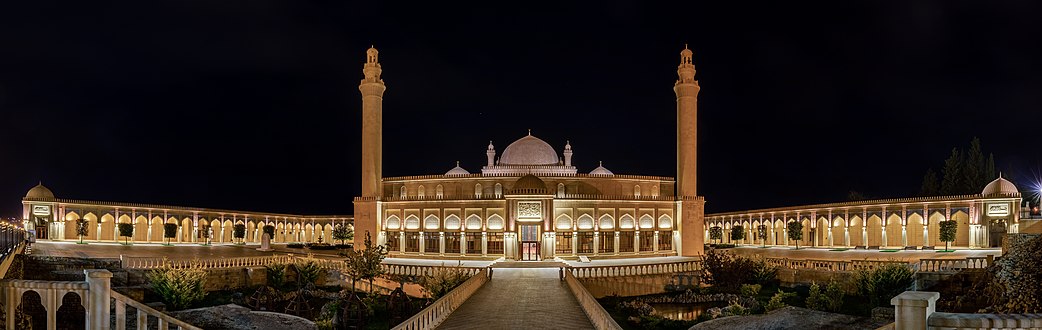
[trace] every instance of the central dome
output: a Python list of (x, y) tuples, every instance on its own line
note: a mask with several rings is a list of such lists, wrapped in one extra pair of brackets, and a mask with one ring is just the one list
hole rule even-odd
[(499, 165), (559, 165), (559, 159), (554, 148), (544, 141), (531, 135), (528, 135), (514, 142), (507, 146), (499, 160)]

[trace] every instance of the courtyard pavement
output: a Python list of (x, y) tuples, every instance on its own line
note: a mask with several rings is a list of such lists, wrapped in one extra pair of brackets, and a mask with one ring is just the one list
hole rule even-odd
[(449, 316), (438, 328), (443, 329), (593, 329), (592, 324), (565, 283), (560, 280), (558, 268), (523, 268), (519, 269), (496, 269), (493, 278), (481, 288)]
[(33, 246), (32, 255), (86, 258), (118, 258), (122, 255), (136, 257), (167, 257), (173, 259), (213, 258), (226, 257), (269, 256), (279, 252), (266, 252), (256, 251), (257, 245), (247, 246), (238, 246), (230, 244), (205, 246), (197, 244), (180, 244), (173, 246), (166, 246), (156, 243), (135, 243), (129, 246), (111, 242), (89, 242), (89, 244), (78, 244), (74, 241), (37, 241)]

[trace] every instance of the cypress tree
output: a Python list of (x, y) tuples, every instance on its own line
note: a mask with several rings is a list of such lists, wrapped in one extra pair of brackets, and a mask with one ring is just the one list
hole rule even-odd
[(929, 168), (924, 176), (920, 192), (919, 193), (920, 196), (937, 196), (939, 192), (940, 188), (940, 183), (937, 175), (935, 171), (931, 168)]
[(944, 162), (944, 166), (942, 170), (942, 176), (943, 178), (940, 187), (940, 195), (952, 195), (959, 194), (960, 189), (963, 185), (964, 178), (963, 174), (963, 158), (961, 153), (957, 148), (953, 148), (950, 157)]

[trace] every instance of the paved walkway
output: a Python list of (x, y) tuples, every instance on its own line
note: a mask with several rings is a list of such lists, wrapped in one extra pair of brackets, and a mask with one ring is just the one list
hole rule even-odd
[(211, 258), (227, 257), (270, 256), (274, 252), (261, 252), (255, 250), (256, 246), (217, 245), (205, 246), (194, 244), (184, 244), (173, 246), (166, 246), (154, 243), (136, 243), (130, 246), (109, 242), (91, 242), (87, 244), (77, 244), (71, 241), (60, 242), (54, 241), (37, 241), (33, 246), (33, 255), (86, 258), (118, 258), (122, 255), (137, 257), (168, 257), (172, 259)]
[(493, 274), (493, 278), (480, 289), (455, 311), (438, 328), (440, 329), (593, 329), (592, 325), (565, 283), (559, 279), (558, 268), (524, 268), (522, 269), (496, 269)]

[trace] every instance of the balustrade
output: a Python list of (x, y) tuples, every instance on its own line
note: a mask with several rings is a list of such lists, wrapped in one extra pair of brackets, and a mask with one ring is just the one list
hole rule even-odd
[(434, 329), (489, 280), (489, 269), (482, 269), (466, 281), (412, 317), (391, 329), (399, 330), (428, 329)]
[(635, 265), (602, 266), (582, 267), (569, 267), (568, 272), (577, 278), (594, 278), (603, 277), (626, 276), (642, 275), (665, 274), (685, 272), (701, 271), (701, 261), (686, 261), (682, 262), (653, 264)]
[(572, 272), (564, 272), (564, 280), (573, 294), (576, 298), (580, 306), (593, 325), (595, 330), (621, 330), (622, 328), (614, 320), (611, 316), (577, 279)]

